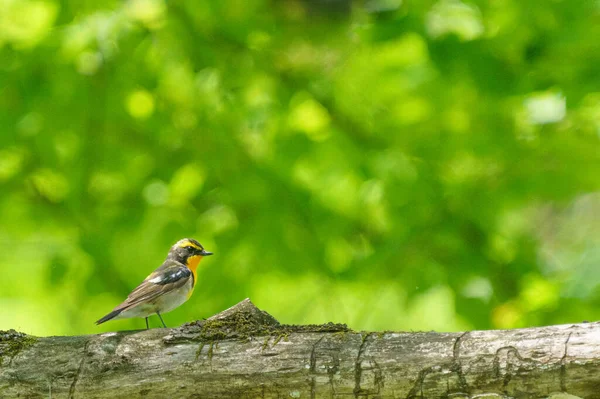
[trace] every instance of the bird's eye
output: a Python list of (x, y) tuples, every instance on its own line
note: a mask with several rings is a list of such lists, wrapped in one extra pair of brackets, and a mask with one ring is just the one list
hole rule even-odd
[(195, 248), (191, 246), (187, 246), (186, 249), (190, 251), (193, 251), (194, 249)]

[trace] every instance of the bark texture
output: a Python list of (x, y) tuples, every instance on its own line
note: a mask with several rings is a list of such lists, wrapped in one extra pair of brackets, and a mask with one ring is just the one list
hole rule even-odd
[(459, 333), (413, 332), (355, 332), (340, 324), (297, 326), (282, 325), (246, 300), (233, 307), (204, 321), (189, 323), (178, 328), (119, 332), (88, 336), (36, 338), (12, 331), (0, 331), (0, 398), (325, 398), (542, 398), (565, 399), (577, 397), (589, 399), (600, 398), (600, 324), (593, 323), (498, 331), (475, 331)]

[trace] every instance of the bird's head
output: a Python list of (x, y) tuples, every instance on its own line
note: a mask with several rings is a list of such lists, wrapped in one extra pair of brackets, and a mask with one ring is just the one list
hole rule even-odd
[(175, 260), (184, 264), (191, 268), (195, 268), (202, 257), (211, 255), (214, 253), (206, 251), (202, 245), (196, 240), (189, 238), (185, 238), (180, 240), (172, 246), (168, 254), (168, 258)]

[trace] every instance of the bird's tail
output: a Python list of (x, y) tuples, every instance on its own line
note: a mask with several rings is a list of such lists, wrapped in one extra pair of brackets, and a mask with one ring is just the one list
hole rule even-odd
[(120, 314), (123, 310), (124, 309), (116, 309), (111, 312), (95, 322), (98, 325), (105, 322), (110, 320), (114, 318)]

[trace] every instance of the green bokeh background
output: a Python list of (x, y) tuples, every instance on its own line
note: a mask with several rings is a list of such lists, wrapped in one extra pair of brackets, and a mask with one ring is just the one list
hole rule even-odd
[(372, 0), (360, 2), (270, 0), (172, 0), (88, 1), (0, 0), (0, 329), (12, 328), (36, 335), (93, 333), (144, 327), (141, 318), (94, 325), (94, 321), (112, 309), (163, 260), (170, 245), (182, 237), (195, 237), (216, 255), (201, 262), (199, 283), (189, 303), (164, 316), (169, 327), (209, 316), (248, 297), (283, 323), (343, 322), (358, 330), (444, 330), (507, 328), (600, 319), (600, 23), (600, 6), (595, 1), (430, 1)]

